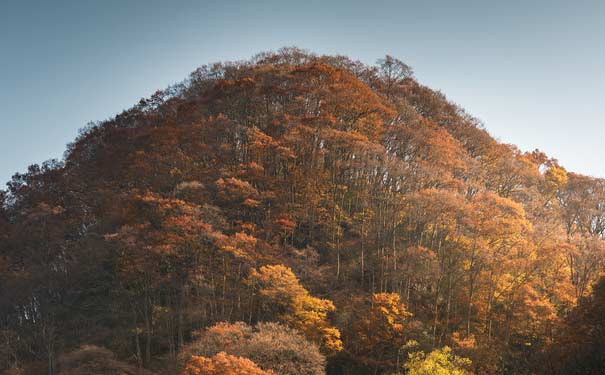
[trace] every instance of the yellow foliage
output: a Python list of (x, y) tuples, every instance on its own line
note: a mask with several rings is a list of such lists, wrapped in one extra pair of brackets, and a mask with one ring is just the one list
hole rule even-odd
[(404, 365), (408, 375), (466, 375), (470, 373), (466, 370), (471, 364), (471, 360), (466, 358), (461, 357), (454, 355), (449, 347), (446, 346), (441, 349), (434, 350), (426, 356), (422, 351), (409, 354), (409, 361)]
[(261, 266), (258, 271), (252, 270), (249, 280), (255, 285), (266, 305), (281, 310), (280, 319), (300, 331), (310, 340), (321, 343), (322, 347), (328, 351), (342, 351), (342, 343), (339, 330), (329, 325), (328, 314), (336, 309), (331, 300), (313, 297), (301, 284), (290, 268), (280, 265)]

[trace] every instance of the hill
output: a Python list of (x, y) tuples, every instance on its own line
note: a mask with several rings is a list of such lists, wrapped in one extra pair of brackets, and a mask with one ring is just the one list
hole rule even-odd
[[(292, 47), (241, 61), (199, 67), (186, 81), (158, 92), (110, 120), (88, 126), (68, 148), (63, 161), (51, 161), (14, 176), (0, 196), (0, 369), (25, 374), (138, 373), (143, 368), (159, 373), (320, 374), (325, 366), (329, 374), (424, 374), (430, 364), (460, 374), (600, 373), (599, 334), (572, 327), (597, 327), (602, 287), (592, 288), (602, 274), (605, 224), (605, 182), (569, 172), (541, 151), (527, 153), (493, 139), (478, 121), (443, 96), (415, 81), (411, 67), (388, 55), (372, 67), (342, 56), (318, 56)], [(303, 365), (283, 367), (291, 358), (275, 348), (288, 348)], [(117, 369), (93, 370), (101, 363)]]

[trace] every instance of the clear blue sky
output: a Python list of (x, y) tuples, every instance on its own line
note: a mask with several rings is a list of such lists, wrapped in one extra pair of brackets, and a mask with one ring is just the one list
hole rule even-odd
[(378, 1), (279, 0), (273, 1), (176, 1), (92, 0), (52, 1), (0, 0), (0, 181), (6, 182), (15, 171), (24, 171), (29, 164), (61, 157), (66, 145), (87, 122), (107, 119), (158, 89), (182, 80), (199, 65), (215, 61), (245, 59), (260, 51), (295, 45), (319, 53), (340, 53), (369, 63), (386, 54), (391, 54), (413, 66), (419, 81), (443, 92), (451, 99), (485, 122), (486, 128), (501, 141), (516, 144), (523, 150), (538, 148), (557, 158), (569, 169), (605, 178), (605, 107), (603, 89), (605, 85), (605, 0), (558, 1), (420, 0)]

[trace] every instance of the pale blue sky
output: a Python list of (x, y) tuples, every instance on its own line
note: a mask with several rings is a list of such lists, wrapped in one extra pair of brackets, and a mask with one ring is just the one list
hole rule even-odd
[(420, 82), (442, 91), (452, 100), (483, 121), (490, 133), (502, 141), (516, 144), (525, 151), (538, 147), (558, 159), (568, 169), (605, 178), (605, 107), (602, 89), (605, 85), (605, 0), (561, 1), (416, 0), (404, 1), (286, 1), (174, 1), (92, 0), (52, 1), (0, 0), (0, 181), (6, 182), (15, 171), (24, 171), (29, 164), (61, 157), (66, 145), (87, 122), (107, 119), (158, 89), (182, 80), (199, 65), (216, 61), (244, 59), (264, 50), (295, 45), (318, 53), (341, 54), (370, 63), (386, 54), (394, 55), (413, 67)]

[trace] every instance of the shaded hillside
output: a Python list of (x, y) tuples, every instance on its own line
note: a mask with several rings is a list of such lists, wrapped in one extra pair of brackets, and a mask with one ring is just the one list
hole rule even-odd
[[(184, 82), (157, 93), (111, 120), (88, 126), (67, 150), (64, 161), (35, 166), (11, 179), (0, 206), (0, 368), (28, 373), (69, 374), (58, 357), (79, 358), (89, 352), (110, 356), (106, 350), (82, 345), (102, 346), (116, 353), (115, 363), (131, 372), (137, 365), (161, 373), (259, 373), (295, 374), (303, 368), (322, 368), (326, 357), (328, 374), (370, 374), (413, 373), (425, 361), (447, 360), (448, 364), (483, 374), (565, 371), (561, 359), (561, 336), (570, 341), (568, 315), (578, 299), (589, 296), (603, 265), (605, 218), (605, 183), (601, 180), (566, 172), (556, 161), (537, 151), (528, 154), (494, 140), (472, 116), (414, 79), (410, 67), (389, 56), (370, 67), (341, 56), (317, 56), (294, 48), (261, 54), (248, 61), (216, 64), (198, 69)], [(266, 358), (282, 358), (280, 352), (264, 353), (270, 347), (295, 347), (301, 357), (285, 371)], [(183, 353), (195, 355), (188, 365)], [(275, 327), (257, 323), (279, 321)]]

